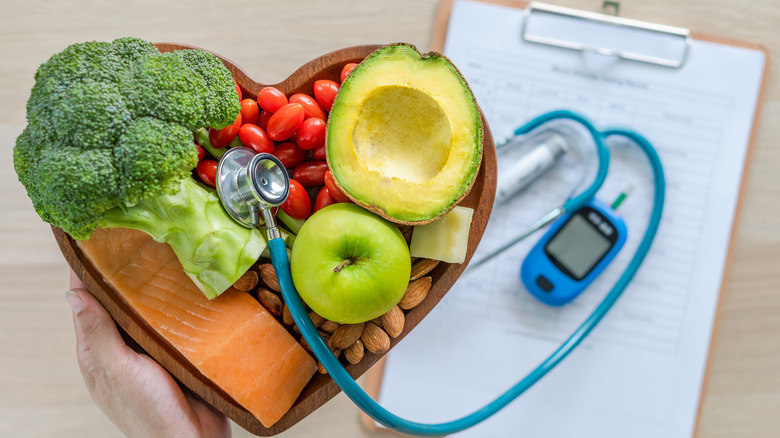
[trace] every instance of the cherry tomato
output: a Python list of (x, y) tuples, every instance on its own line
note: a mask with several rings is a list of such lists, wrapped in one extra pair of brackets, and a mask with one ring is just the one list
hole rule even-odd
[(299, 147), (304, 150), (314, 150), (324, 146), (325, 142), (326, 123), (322, 119), (316, 118), (310, 118), (304, 120), (296, 135), (296, 140)]
[(333, 204), (337, 203), (336, 199), (335, 199), (329, 194), (329, 190), (327, 186), (322, 186), (317, 195), (314, 203), (314, 207), (313, 212), (316, 212), (325, 207)]
[(304, 108), (305, 119), (315, 117), (326, 121), (326, 115), (315, 99), (310, 96), (303, 94), (295, 94), (289, 98), (289, 103), (300, 103)]
[(281, 209), (290, 216), (297, 219), (305, 219), (311, 214), (311, 202), (307, 192), (303, 185), (294, 179), (290, 179), (290, 188), (288, 197), (281, 206)]
[(328, 170), (324, 176), (324, 182), (325, 186), (329, 189), (329, 193), (338, 203), (345, 202), (352, 202), (350, 198), (339, 188), (334, 179), (330, 170)]
[(295, 168), (293, 172), (293, 178), (299, 182), (305, 187), (319, 186), (324, 184), (324, 176), (329, 167), (325, 161), (308, 161), (303, 163), (302, 163)]
[(306, 153), (295, 144), (290, 142), (286, 142), (277, 144), (272, 154), (278, 158), (286, 168), (290, 169), (296, 167), (304, 161)]
[(315, 98), (322, 108), (328, 111), (330, 111), (336, 96), (339, 90), (339, 84), (330, 80), (317, 80), (314, 84), (314, 94)]
[(266, 152), (267, 153), (272, 153), (274, 149), (274, 142), (270, 139), (265, 131), (256, 125), (247, 123), (242, 125), (239, 131), (238, 137), (243, 144), (258, 153)]
[(198, 164), (196, 168), (196, 172), (201, 180), (206, 184), (212, 187), (215, 187), (216, 173), (218, 163), (214, 160), (201, 160)]
[(268, 121), (273, 114), (274, 113), (264, 110), (263, 110), (258, 117), (257, 123), (256, 124), (263, 129), (267, 131), (267, 129)]
[(341, 83), (342, 81), (342, 84), (351, 71), (359, 64), (355, 63), (347, 63), (343, 68), (341, 72), (340, 79)]
[(241, 107), (242, 123), (245, 124), (249, 123), (252, 124), (256, 124), (259, 112), (258, 104), (255, 100), (251, 99), (243, 99), (241, 102)]
[(242, 99), (242, 91), (240, 87), (234, 79), (234, 82), (235, 88), (238, 94), (238, 98), (240, 102)]
[(242, 117), (240, 112), (236, 118), (233, 125), (217, 130), (210, 128), (209, 133), (209, 140), (212, 146), (217, 149), (226, 147), (237, 135), (242, 123)]
[(203, 148), (200, 145), (196, 144), (195, 144), (198, 155), (198, 159), (199, 161), (203, 159), (205, 156), (205, 152)]
[(257, 101), (259, 106), (263, 109), (273, 113), (277, 112), (282, 107), (288, 103), (287, 97), (279, 90), (273, 87), (265, 87), (258, 92)]
[(283, 106), (271, 116), (268, 121), (267, 134), (275, 141), (283, 141), (291, 137), (300, 127), (304, 119), (304, 114), (303, 105), (296, 103), (292, 103)]
[(312, 153), (312, 158), (315, 160), (326, 160), (326, 148), (324, 144), (322, 147), (313, 150)]

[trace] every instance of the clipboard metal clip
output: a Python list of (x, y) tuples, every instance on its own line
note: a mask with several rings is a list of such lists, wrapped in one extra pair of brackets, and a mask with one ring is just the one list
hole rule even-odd
[(636, 61), (674, 68), (679, 68), (683, 66), (687, 58), (691, 43), (690, 30), (682, 28), (646, 22), (540, 3), (532, 2), (525, 8), (521, 36), (526, 41), (581, 51), (614, 58)]

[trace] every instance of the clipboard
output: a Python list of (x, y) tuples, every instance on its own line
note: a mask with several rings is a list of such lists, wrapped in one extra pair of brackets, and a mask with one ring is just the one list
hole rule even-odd
[[(710, 338), (694, 428), (692, 436), (698, 436), (703, 400), (706, 394), (710, 372), (710, 366), (723, 300), (722, 290), (728, 279), (734, 246), (734, 231), (738, 226), (742, 209), (749, 163), (751, 163), (757, 130), (766, 91), (770, 60), (770, 55), (767, 49), (760, 44), (673, 27), (616, 17), (620, 2), (604, 1), (603, 12), (615, 11), (613, 15), (600, 14), (548, 5), (510, 0), (468, 0), (470, 1), (505, 6), (524, 10), (526, 18), (533, 14), (563, 15), (567, 17), (603, 25), (612, 25), (668, 35), (679, 40), (686, 47), (676, 59), (658, 59), (652, 56), (617, 51), (612, 48), (588, 46), (554, 38), (536, 38), (532, 35), (528, 35), (525, 24), (519, 36), (531, 42), (562, 47), (574, 50), (589, 51), (634, 62), (646, 62), (672, 68), (684, 67), (691, 41), (702, 41), (722, 45), (748, 49), (762, 52), (765, 59), (740, 182), (735, 213), (731, 229), (723, 274), (721, 279), (712, 331)], [(431, 44), (431, 50), (439, 53), (443, 52), (447, 35), (450, 17), (455, 0), (440, 0), (435, 19)], [(374, 399), (378, 400), (387, 358), (382, 358), (366, 373), (363, 387)], [(370, 417), (361, 412), (360, 421), (368, 430), (379, 431), (392, 435), (402, 435), (379, 427)]]

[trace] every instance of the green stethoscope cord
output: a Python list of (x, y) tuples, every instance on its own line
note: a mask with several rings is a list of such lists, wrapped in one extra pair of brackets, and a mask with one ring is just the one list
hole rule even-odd
[(461, 418), (443, 423), (427, 424), (412, 421), (396, 416), (382, 407), (363, 391), (331, 352), (309, 318), (293, 284), (285, 246), (282, 238), (269, 241), (272, 262), (277, 274), (282, 294), (299, 329), (316, 356), (337, 384), (356, 405), (373, 419), (389, 428), (402, 433), (421, 436), (438, 436), (450, 434), (469, 428), (487, 419), (514, 400), (549, 372), (580, 344), (602, 319), (624, 291), (638, 270), (653, 241), (660, 222), (664, 203), (665, 181), (662, 165), (657, 153), (650, 143), (640, 135), (632, 131), (611, 128), (600, 133), (583, 117), (568, 111), (556, 111), (536, 118), (518, 130), (518, 134), (526, 133), (542, 124), (557, 118), (567, 118), (581, 122), (593, 135), (599, 154), (600, 166), (594, 183), (583, 193), (567, 201), (564, 205), (564, 211), (574, 211), (595, 195), (605, 178), (609, 157), (602, 140), (610, 136), (624, 136), (636, 143), (646, 155), (653, 171), (655, 191), (652, 211), (646, 231), (634, 255), (625, 270), (611, 290), (588, 318), (545, 360), (519, 382), (485, 406), (474, 412)]

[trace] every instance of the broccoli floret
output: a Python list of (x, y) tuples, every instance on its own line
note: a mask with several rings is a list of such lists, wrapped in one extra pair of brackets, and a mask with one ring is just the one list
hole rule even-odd
[(182, 59), (205, 80), (209, 95), (205, 102), (206, 110), (204, 114), (207, 118), (201, 121), (201, 126), (208, 126), (219, 129), (232, 125), (235, 119), (235, 99), (224, 93), (213, 93), (212, 90), (222, 90), (234, 86), (232, 75), (214, 74), (214, 72), (224, 70), (224, 66), (220, 60), (207, 52), (195, 50), (181, 50), (170, 53)]
[(122, 65), (121, 71), (124, 71), (134, 63), (140, 59), (150, 55), (155, 55), (159, 54), (158, 50), (152, 44), (147, 41), (136, 38), (126, 37), (114, 40), (111, 44), (113, 51), (117, 58), (117, 62)]
[(48, 110), (50, 129), (59, 139), (59, 143), (67, 145), (78, 145), (81, 149), (104, 148), (112, 148), (125, 130), (126, 126), (133, 118), (115, 84), (102, 82), (88, 81), (73, 84), (58, 95), (59, 105), (53, 106)]
[(191, 169), (197, 165), (197, 154), (193, 155), (193, 133), (180, 125), (148, 117), (133, 121), (119, 141), (114, 151), (114, 164), (122, 180), (119, 194), (124, 203), (135, 203), (147, 198), (173, 192), (178, 181), (191, 176)]
[(85, 149), (67, 146), (63, 146), (54, 150), (46, 150), (36, 164), (27, 174), (36, 180), (35, 195), (31, 195), (31, 188), (27, 188), (37, 212), (49, 222), (64, 229), (76, 239), (87, 238), (97, 225), (96, 221), (104, 212), (117, 206), (116, 194), (119, 188), (119, 176), (113, 163), (113, 151), (109, 149)]
[[(120, 86), (122, 95), (127, 99), (132, 112), (137, 116), (149, 116), (168, 121), (180, 123), (191, 130), (204, 126), (203, 121), (206, 106), (207, 94), (207, 88), (205, 80), (199, 75), (180, 57), (176, 56), (172, 53), (165, 53), (157, 56), (149, 56), (140, 60), (129, 69), (127, 80), (122, 81)], [(193, 93), (193, 90), (201, 90), (205, 93)]]
[(232, 124), (241, 108), (231, 74), (215, 56), (201, 50), (186, 50), (160, 54), (151, 43), (136, 38), (122, 38), (111, 43), (91, 42), (76, 44), (53, 56), (38, 69), (27, 108), (28, 126), (18, 138), (14, 150), (14, 166), (40, 217), (78, 240), (88, 239), (96, 227), (127, 227), (147, 232), (157, 240), (171, 244), (187, 272), (210, 298), (220, 294), (253, 264), (266, 246), (258, 230), (249, 230), (235, 223), (224, 211), (214, 193), (192, 181), (191, 173), (197, 162), (197, 151), (193, 143), (193, 130), (210, 126), (219, 128)]
[[(35, 76), (36, 81), (27, 104), (27, 114), (28, 122), (41, 119), (51, 110), (52, 104), (60, 99), (60, 94), (76, 84), (83, 82), (92, 81), (107, 84), (118, 84), (127, 71), (129, 63), (122, 61), (122, 57), (117, 53), (113, 43), (99, 42), (85, 42), (71, 45), (61, 52), (53, 56), (45, 63), (40, 66)], [(145, 45), (155, 52), (160, 53), (149, 43), (135, 39), (125, 39), (115, 47), (125, 47), (129, 44), (138, 47)], [(128, 51), (124, 48), (120, 52), (127, 53), (133, 53), (140, 49)]]

